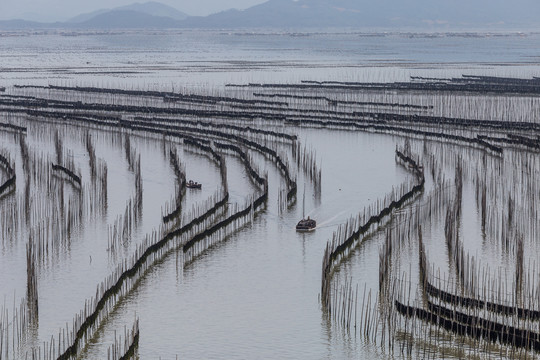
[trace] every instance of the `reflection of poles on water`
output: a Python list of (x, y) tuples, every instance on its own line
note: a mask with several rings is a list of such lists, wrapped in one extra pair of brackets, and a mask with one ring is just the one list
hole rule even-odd
[(320, 197), (321, 190), (322, 172), (321, 167), (317, 165), (316, 158), (316, 153), (314, 149), (308, 150), (304, 144), (303, 148), (298, 141), (294, 143), (293, 152), (293, 156), (296, 160), (298, 168), (302, 169), (306, 175), (307, 178), (313, 183), (315, 191), (316, 197)]
[(107, 350), (107, 360), (117, 360), (132, 359), (136, 358), (136, 349), (138, 345), (139, 339), (139, 320), (140, 319), (136, 318), (130, 331), (124, 325), (124, 336), (117, 337), (116, 330), (115, 332), (114, 343)]
[(29, 321), (34, 324), (38, 322), (38, 307), (38, 290), (36, 268), (37, 259), (36, 256), (36, 247), (34, 241), (30, 238), (28, 243), (26, 247), (27, 257), (27, 294)]
[(305, 183), (304, 186), (303, 198), (302, 209), (302, 218), (304, 221), (305, 217)]

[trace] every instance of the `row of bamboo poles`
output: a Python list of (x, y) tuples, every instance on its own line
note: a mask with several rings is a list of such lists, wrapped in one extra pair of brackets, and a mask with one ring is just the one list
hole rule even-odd
[[(342, 285), (337, 282), (332, 283), (333, 320), (343, 328), (363, 334), (367, 341), (379, 344), (393, 356), (432, 358), (448, 357), (507, 358), (534, 358), (540, 349), (538, 326), (540, 303), (538, 288), (538, 270), (534, 264), (526, 264), (525, 233), (535, 234), (536, 221), (534, 217), (516, 215), (536, 211), (536, 195), (526, 179), (539, 170), (534, 154), (519, 152), (508, 153), (504, 159), (480, 153), (480, 165), (476, 160), (479, 152), (471, 148), (450, 153), (446, 144), (428, 147), (424, 141), (425, 170), (432, 175), (434, 188), (406, 212), (399, 213), (381, 233), (385, 235), (379, 256), (379, 294), (376, 305), (366, 306), (358, 292), (358, 286), (346, 279)], [(514, 263), (514, 274), (492, 270), (469, 253), (461, 224), (465, 187), (476, 194), (476, 204), (483, 235)], [(442, 224), (444, 244), (447, 253), (450, 273), (442, 274), (436, 254), (430, 265), (430, 252), (425, 244), (423, 226), (431, 227), (434, 222)], [(489, 168), (508, 174), (502, 167), (509, 167), (516, 177), (523, 179), (524, 188), (509, 186), (507, 178), (487, 176)], [(413, 248), (418, 255), (418, 267), (407, 265), (409, 274), (404, 271), (400, 257), (403, 247)], [(494, 209), (490, 218), (485, 213), (492, 202), (503, 202), (504, 206)], [(454, 167), (450, 177), (440, 170), (445, 162)], [(460, 350), (455, 350), (455, 342), (461, 345)], [(445, 152), (433, 151), (437, 146)], [(497, 235), (490, 239), (486, 234)]]

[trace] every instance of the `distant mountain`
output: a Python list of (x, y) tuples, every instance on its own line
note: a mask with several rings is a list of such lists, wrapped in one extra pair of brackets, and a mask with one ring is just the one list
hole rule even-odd
[(16, 17), (16, 19), (23, 19), (27, 21), (36, 22), (53, 22), (64, 21), (68, 18), (60, 18), (61, 16), (56, 13), (54, 14), (50, 14), (42, 12), (25, 12)]
[(23, 20), (10, 20), (0, 21), (0, 29), (7, 30), (43, 30), (52, 29), (83, 30), (97, 29), (101, 30), (114, 29), (162, 29), (179, 28), (179, 21), (168, 17), (155, 16), (135, 11), (122, 10), (106, 11), (94, 16), (88, 20), (75, 23), (69, 22), (59, 23), (42, 23)]
[(476, 27), (513, 25), (512, 26), (539, 24), (540, 0), (514, 0), (510, 2), (506, 0), (353, 0), (270, 0), (264, 3), (242, 11), (231, 10), (204, 17), (192, 17), (183, 22), (185, 26), (194, 27), (226, 28), (243, 27), (317, 28), (338, 27), (371, 28), (422, 27)]
[(71, 23), (81, 23), (86, 22), (97, 16), (100, 16), (109, 12), (128, 11), (133, 11), (135, 12), (153, 16), (166, 17), (176, 20), (183, 20), (189, 17), (188, 15), (172, 7), (156, 2), (147, 2), (145, 3), (135, 3), (130, 5), (109, 9), (103, 9), (88, 13), (82, 14), (68, 20)]
[(154, 2), (135, 4), (110, 10), (102, 10), (78, 16), (66, 23), (44, 24), (18, 21), (0, 22), (0, 28), (60, 28), (115, 28), (217, 28), (228, 29), (241, 28), (320, 29), (333, 28), (382, 29), (427, 29), (431, 30), (482, 29), (506, 29), (511, 28), (536, 29), (540, 28), (540, 0), (437, 0), (270, 0), (259, 5), (243, 10), (230, 10), (203, 17), (189, 17), (185, 14), (168, 6)]
[(12, 20), (0, 20), (0, 30), (13, 30), (34, 29), (40, 29), (59, 28), (65, 25), (62, 23), (43, 23), (37, 22), (18, 19)]
[(96, 29), (123, 29), (152, 28), (176, 28), (179, 26), (179, 22), (169, 17), (155, 16), (131, 10), (113, 10), (97, 15), (86, 21), (69, 24), (71, 28)]

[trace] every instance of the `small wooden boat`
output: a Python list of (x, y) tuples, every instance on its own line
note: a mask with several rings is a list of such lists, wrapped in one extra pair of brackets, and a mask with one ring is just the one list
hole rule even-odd
[(197, 189), (202, 189), (202, 184), (197, 182), (192, 181), (194, 180), (190, 180), (186, 183), (186, 187), (188, 188)]
[(315, 230), (316, 226), (316, 220), (312, 219), (308, 216), (308, 217), (309, 218), (300, 220), (296, 226), (296, 230), (302, 232), (307, 231), (311, 231)]
[(306, 220), (304, 212), (305, 212), (305, 191), (304, 189), (303, 204), (303, 216), (296, 226), (296, 231), (302, 232), (311, 231), (315, 230), (316, 226), (316, 220), (312, 219), (308, 216)]

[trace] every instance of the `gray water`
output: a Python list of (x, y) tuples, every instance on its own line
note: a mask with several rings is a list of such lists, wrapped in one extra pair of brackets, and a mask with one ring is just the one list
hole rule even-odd
[(267, 82), (297, 82), (301, 80), (396, 81), (408, 80), (410, 75), (423, 76), (458, 76), (462, 74), (509, 75), (528, 77), (536, 75), (540, 49), (538, 33), (440, 33), (430, 34), (402, 33), (309, 33), (301, 34), (286, 32), (251, 32), (189, 31), (179, 32), (125, 32), (68, 36), (60, 34), (3, 36), (0, 40), (0, 63), (2, 79), (5, 83), (36, 83), (40, 84), (70, 82), (108, 86), (116, 85), (157, 88), (209, 87), (226, 83)]
[[(131, 326), (135, 317), (140, 318), (140, 359), (189, 359), (304, 358), (308, 359), (379, 358), (391, 357), (353, 332), (349, 334), (335, 327), (324, 315), (319, 302), (322, 254), (337, 226), (412, 178), (410, 172), (396, 164), (394, 149), (405, 141), (402, 137), (362, 132), (287, 128), (281, 130), (298, 135), (301, 142), (315, 149), (322, 172), (322, 191), (319, 197), (310, 182), (298, 171), (298, 199), (283, 214), (278, 208), (278, 190), (284, 181), (273, 163), (259, 158), (259, 166), (269, 173), (270, 196), (266, 207), (247, 225), (185, 266), (174, 252), (147, 272), (140, 283), (118, 305), (83, 354), (86, 359), (104, 358), (117, 333)], [(411, 36), (407, 34), (313, 34), (301, 37), (286, 33), (249, 33), (188, 32), (178, 33), (132, 33), (70, 36), (54, 35), (29, 35), (0, 37), (0, 86), (18, 84), (60, 84), (152, 89), (224, 91), (223, 84), (255, 82), (295, 82), (306, 80), (377, 81), (403, 81), (412, 75), (449, 77), (470, 74), (532, 77), (540, 75), (538, 34), (510, 34), (506, 36)], [(128, 199), (133, 196), (134, 176), (128, 169), (120, 134), (91, 130), (98, 157), (108, 165), (108, 212), (83, 224), (70, 240), (70, 246), (51, 256), (51, 260), (38, 268), (38, 280), (40, 305), (39, 326), (31, 344), (36, 345), (55, 337), (94, 294), (96, 287), (123, 259), (129, 257), (145, 236), (160, 225), (164, 204), (174, 197), (174, 176), (159, 139), (131, 138), (131, 145), (141, 157), (144, 196), (142, 220), (130, 241), (114, 256), (107, 249), (107, 228), (124, 212)], [(23, 228), (15, 239), (3, 241), (0, 256), (0, 296), (9, 310), (26, 294), (25, 246), (28, 234)], [(377, 290), (381, 237), (375, 237), (358, 247), (336, 276), (341, 279), (351, 278), (362, 287)], [(207, 157), (177, 146), (188, 177), (205, 183), (201, 192), (187, 191), (185, 201), (187, 209), (209, 198), (220, 188), (219, 168)], [(226, 156), (231, 203), (244, 204), (254, 189), (237, 158)], [(40, 156), (54, 155), (54, 127), (27, 121), (29, 149)], [(88, 176), (88, 160), (80, 128), (57, 126), (84, 179)], [(317, 231), (305, 234), (294, 232), (295, 223), (302, 217), (302, 194), (306, 191), (306, 213), (319, 221)], [(1, 132), (1, 149), (11, 155), (22, 180), (18, 142), (8, 132)], [(441, 224), (434, 226), (427, 238), (433, 239), (428, 248), (435, 260), (443, 258)], [(468, 251), (485, 254), (485, 261), (497, 265), (501, 251), (474, 241)], [(464, 221), (465, 233), (476, 240), (480, 235), (477, 215)], [(445, 97), (427, 97), (422, 100), (436, 105), (435, 112), (452, 112), (455, 108), (445, 108)], [(532, 98), (530, 107), (518, 116), (537, 115), (537, 100)], [(414, 260), (416, 250), (412, 247), (402, 257)], [(21, 194), (24, 185), (19, 179), (16, 192)], [(512, 101), (502, 98), (492, 108)], [(490, 111), (467, 110), (485, 116)], [(471, 200), (464, 205), (475, 212)], [(492, 100), (475, 99), (483, 104)]]

